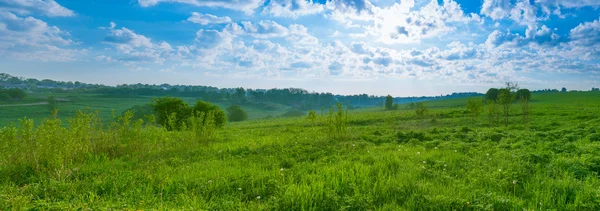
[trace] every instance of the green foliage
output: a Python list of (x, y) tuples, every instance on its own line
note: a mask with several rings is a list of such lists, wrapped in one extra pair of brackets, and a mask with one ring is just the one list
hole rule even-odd
[(348, 116), (348, 109), (344, 107), (342, 103), (337, 103), (336, 105), (337, 111), (334, 107), (330, 108), (327, 118), (327, 134), (330, 139), (341, 140), (347, 138)]
[(428, 111), (428, 109), (423, 102), (419, 102), (415, 104), (415, 112), (418, 117), (422, 117), (426, 115)]
[(394, 105), (393, 101), (393, 97), (391, 95), (387, 95), (386, 98), (385, 105), (385, 109), (388, 110), (393, 110), (394, 108), (393, 103)]
[(306, 112), (305, 112), (301, 110), (295, 109), (291, 109), (289, 110), (285, 113), (280, 116), (285, 117), (300, 117), (306, 115)]
[(318, 116), (317, 117), (317, 112), (313, 110), (309, 110), (308, 112), (307, 119), (314, 125), (316, 123)]
[(488, 102), (486, 101), (490, 100), (495, 101), (498, 99), (499, 95), (499, 89), (495, 88), (490, 88), (486, 93), (484, 97), (484, 101)]
[(233, 105), (227, 108), (228, 117), (229, 121), (235, 122), (242, 121), (246, 120), (248, 116), (247, 112), (237, 105)]
[(531, 92), (527, 89), (519, 89), (516, 93), (515, 99), (516, 98), (518, 100), (527, 100), (527, 101), (531, 100)]
[[(9, 89), (0, 89), (0, 101), (18, 100), (22, 100), (23, 99), (27, 96), (27, 92), (24, 90), (16, 88), (13, 88)], [(5, 96), (8, 95), (8, 98)]]
[(135, 121), (141, 119), (146, 121), (150, 120), (148, 119), (152, 114), (152, 117), (155, 113), (154, 108), (152, 104), (144, 104), (142, 105), (136, 105), (130, 108), (125, 110), (121, 115), (123, 116), (126, 112), (130, 112), (134, 115), (130, 118)]
[[(211, 124), (198, 124), (207, 120), (192, 113), (180, 131), (171, 131), (133, 119), (131, 112), (126, 112), (114, 121), (103, 121), (97, 112), (80, 112), (64, 121), (52, 117), (43, 121), (24, 119), (17, 125), (0, 128), (0, 210), (309, 210), (600, 210), (599, 186), (600, 159), (598, 155), (600, 112), (600, 96), (595, 93), (539, 93), (531, 103), (531, 116), (536, 118), (526, 126), (514, 125), (504, 128), (497, 128), (472, 120), (471, 115), (463, 110), (467, 99), (427, 102), (431, 113), (439, 114), (435, 124), (417, 119), (410, 112), (380, 112), (381, 107), (348, 112), (338, 107), (331, 115), (325, 114), (324, 123), (309, 127), (297, 118), (244, 121), (221, 130)], [(344, 138), (323, 137), (324, 132), (332, 131), (330, 116), (337, 117), (341, 109), (346, 125)], [(511, 122), (520, 119), (520, 115), (512, 115)], [(486, 110), (495, 103), (485, 104)]]
[(486, 105), (486, 113), (488, 117), (489, 124), (492, 126), (498, 124), (500, 116), (500, 110), (499, 106), (495, 101), (491, 100), (487, 100)]
[(0, 92), (0, 102), (2, 102), (11, 101), (12, 99), (8, 93)]
[(192, 108), (186, 103), (182, 99), (170, 97), (154, 98), (152, 104), (156, 116), (156, 120), (158, 124), (164, 127), (168, 130), (177, 130), (181, 129), (187, 120), (187, 119), (192, 113)]
[(47, 101), (48, 105), (47, 103), (48, 110), (52, 112), (53, 111), (57, 109), (58, 108), (57, 105), (57, 101), (54, 96), (51, 96), (47, 98)]
[[(224, 111), (219, 107), (213, 104), (199, 100), (198, 100), (192, 109), (194, 113), (197, 117), (201, 116), (205, 119), (208, 118), (214, 121), (214, 125), (217, 127), (224, 127), (226, 123), (227, 119), (227, 117)], [(207, 122), (208, 120), (209, 119), (201, 121), (201, 123)], [(246, 117), (247, 119), (247, 115), (246, 113)]]
[(466, 108), (472, 115), (475, 120), (483, 110), (483, 104), (481, 100), (477, 99), (471, 99), (467, 101)]
[(512, 105), (516, 95), (515, 96), (514, 90), (518, 90), (518, 85), (507, 82), (505, 88), (499, 89), (499, 93), (497, 102), (501, 105), (502, 112), (505, 118), (505, 125), (508, 126), (509, 122), (510, 108)]

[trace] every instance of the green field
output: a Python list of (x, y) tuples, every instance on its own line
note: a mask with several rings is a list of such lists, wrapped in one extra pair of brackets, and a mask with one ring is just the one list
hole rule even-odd
[[(0, 127), (7, 126), (11, 123), (17, 123), (19, 119), (25, 117), (33, 119), (38, 123), (45, 118), (50, 117), (50, 111), (46, 105), (38, 103), (46, 103), (49, 96), (53, 96), (59, 99), (63, 99), (64, 102), (58, 102), (59, 117), (64, 120), (74, 117), (78, 111), (87, 110), (91, 112), (98, 112), (101, 119), (106, 122), (114, 120), (114, 116), (121, 115), (124, 111), (137, 105), (142, 105), (151, 103), (153, 97), (142, 96), (132, 97), (123, 97), (97, 94), (75, 93), (33, 93), (23, 100), (7, 103), (0, 103)], [(249, 112), (249, 119), (261, 119), (269, 116), (276, 117), (286, 112), (288, 108), (280, 105), (276, 107), (278, 109), (265, 109), (260, 106), (246, 105), (242, 107)], [(232, 104), (229, 102), (216, 102), (215, 104), (224, 109)], [(193, 105), (198, 99), (193, 98), (181, 98), (186, 102)], [(25, 104), (27, 106), (18, 106)]]
[[(331, 128), (336, 124), (329, 121), (336, 115), (320, 114), (314, 123), (303, 117), (263, 119), (266, 115), (276, 116), (286, 111), (246, 108), (252, 120), (228, 124), (215, 135), (193, 130), (174, 132), (122, 119), (114, 123), (96, 124), (100, 120), (108, 122), (113, 109), (119, 113), (132, 106), (150, 102), (150, 98), (113, 98), (89, 95), (55, 96), (73, 100), (59, 104), (60, 119), (39, 120), (49, 115), (44, 106), (0, 107), (0, 121), (5, 125), (24, 116), (35, 118), (35, 127), (28, 120), (0, 130), (0, 210), (402, 210), (600, 210), (600, 92), (571, 92), (567, 93), (533, 93), (529, 122), (523, 123), (519, 103), (512, 106), (508, 125), (490, 124), (485, 113), (475, 119), (464, 110), (467, 98), (424, 102), (430, 108), (426, 116), (418, 117), (413, 110), (383, 111), (380, 107), (349, 111), (338, 136)], [(75, 115), (75, 111), (87, 108), (92, 113)], [(92, 112), (96, 110), (101, 110), (96, 117)]]

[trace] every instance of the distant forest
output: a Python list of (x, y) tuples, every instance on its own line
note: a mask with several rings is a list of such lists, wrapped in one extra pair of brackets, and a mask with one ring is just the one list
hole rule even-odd
[[(5, 73), (0, 73), (0, 88), (16, 88), (26, 90), (32, 92), (44, 92), (48, 91), (57, 92), (78, 92), (102, 94), (127, 97), (144, 96), (158, 96), (191, 97), (211, 102), (230, 101), (237, 104), (254, 103), (276, 103), (285, 105), (300, 109), (312, 109), (332, 106), (338, 102), (358, 107), (379, 106), (383, 106), (385, 100), (385, 96), (377, 96), (365, 94), (351, 95), (338, 95), (330, 93), (324, 93), (312, 92), (299, 88), (267, 89), (221, 88), (206, 86), (178, 85), (162, 84), (158, 85), (142, 84), (126, 84), (115, 86), (110, 86), (98, 84), (90, 84), (79, 82), (70, 82), (56, 81), (47, 79), (41, 80), (13, 76)], [(393, 98), (394, 103), (398, 104), (402, 104), (440, 99), (459, 98), (473, 96), (482, 96), (482, 93), (472, 92), (466, 92), (462, 93), (453, 93), (448, 95), (432, 96), (410, 97), (397, 97)], [(543, 90), (536, 90), (532, 92), (557, 92), (560, 90), (552, 89), (547, 89)], [(597, 90), (596, 87), (591, 90)]]

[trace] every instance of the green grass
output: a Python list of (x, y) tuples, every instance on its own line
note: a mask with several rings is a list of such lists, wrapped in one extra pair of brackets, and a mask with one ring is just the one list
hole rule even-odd
[[(413, 110), (385, 111), (375, 108), (350, 111), (347, 122), (346, 136), (341, 139), (329, 139), (326, 116), (320, 116), (315, 126), (303, 117), (254, 120), (229, 124), (211, 140), (189, 131), (170, 132), (151, 126), (146, 128), (123, 120), (101, 129), (93, 124), (93, 116), (82, 115), (66, 129), (50, 121), (33, 128), (28, 127), (4, 128), (0, 132), (0, 210), (75, 210), (82, 209), (103, 210), (107, 209), (126, 210), (600, 210), (600, 127), (600, 93), (581, 92), (577, 93), (533, 93), (531, 122), (522, 124), (518, 103), (513, 106), (509, 126), (491, 126), (484, 115), (475, 120), (464, 112), (464, 104), (468, 98), (426, 102), (430, 109), (428, 116), (418, 118)], [(106, 105), (109, 100), (97, 98), (95, 102)], [(130, 105), (114, 103), (124, 108)]]
[[(74, 117), (77, 111), (86, 110), (98, 112), (101, 119), (106, 122), (114, 120), (114, 115), (119, 115), (126, 110), (136, 105), (142, 105), (150, 103), (153, 97), (137, 96), (139, 97), (124, 97), (104, 95), (79, 93), (33, 93), (21, 101), (0, 104), (0, 127), (7, 126), (11, 123), (17, 122), (18, 119), (25, 117), (32, 118), (38, 123), (51, 115), (47, 105), (17, 106), (1, 106), (4, 105), (15, 105), (45, 102), (49, 95), (70, 101), (68, 102), (58, 102), (59, 116), (64, 120)], [(285, 106), (274, 105), (275, 110), (271, 108), (266, 109), (259, 105), (241, 105), (249, 114), (249, 119), (261, 119), (268, 116), (277, 117), (288, 111)], [(223, 110), (232, 104), (228, 102), (217, 102), (213, 104), (220, 106)], [(194, 105), (197, 98), (181, 98), (189, 104)]]

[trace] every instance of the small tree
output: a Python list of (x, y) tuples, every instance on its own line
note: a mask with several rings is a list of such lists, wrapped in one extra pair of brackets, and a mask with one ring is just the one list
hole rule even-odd
[(472, 114), (474, 119), (477, 119), (483, 108), (483, 104), (481, 100), (475, 99), (471, 99), (467, 101), (466, 107), (468, 111)]
[(388, 110), (393, 110), (394, 108), (393, 101), (393, 97), (391, 95), (387, 95), (386, 98), (385, 105), (385, 109)]
[(490, 99), (486, 101), (486, 113), (487, 113), (490, 125), (496, 125), (499, 120), (499, 108), (496, 102), (495, 101)]
[(505, 125), (508, 125), (509, 121), (508, 118), (510, 114), (510, 107), (512, 106), (513, 102), (515, 99), (515, 95), (512, 91), (518, 89), (518, 85), (513, 83), (507, 82), (506, 87), (499, 90), (498, 103), (502, 106), (502, 110), (505, 118)]
[(415, 104), (416, 108), (415, 107), (415, 111), (418, 117), (421, 117), (425, 115), (428, 111), (428, 110), (424, 103), (423, 102), (419, 102)]
[(529, 90), (525, 89), (521, 89), (517, 91), (516, 97), (519, 102), (520, 103), (523, 117), (522, 116), (523, 124), (526, 124), (528, 121), (529, 123), (530, 108), (530, 104), (529, 104), (531, 97), (531, 93)]
[(243, 121), (247, 119), (248, 115), (246, 111), (241, 108), (241, 107), (237, 105), (233, 105), (227, 108), (228, 117), (229, 121), (235, 122), (239, 121)]
[(48, 102), (47, 106), (50, 112), (52, 112), (57, 109), (57, 101), (54, 96), (49, 96), (47, 99), (47, 104)]
[(567, 92), (567, 90), (564, 86), (561, 90), (561, 92)]
[(316, 123), (317, 117), (317, 112), (313, 110), (309, 110), (311, 111), (308, 111), (307, 119), (314, 125)]

